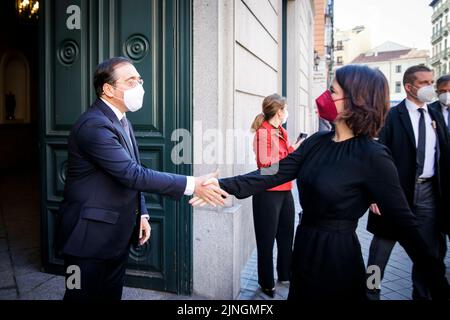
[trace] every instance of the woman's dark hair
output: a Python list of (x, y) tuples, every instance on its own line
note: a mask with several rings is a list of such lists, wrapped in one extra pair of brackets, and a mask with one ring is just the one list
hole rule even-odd
[(127, 63), (132, 64), (131, 60), (127, 58), (123, 57), (114, 57), (104, 61), (98, 65), (94, 75), (93, 83), (97, 97), (100, 98), (103, 94), (103, 86), (105, 83), (112, 84), (117, 80), (115, 74), (115, 70), (117, 66)]
[(340, 116), (352, 130), (355, 135), (364, 135), (373, 138), (377, 136), (379, 131), (383, 125), (390, 105), (389, 87), (386, 78), (381, 71), (360, 65), (347, 65), (336, 70), (336, 80), (344, 92), (345, 99), (344, 102), (345, 110)]
[(273, 94), (268, 96), (263, 100), (262, 107), (262, 113), (256, 116), (252, 124), (251, 129), (252, 132), (256, 132), (260, 128), (262, 124), (265, 120), (269, 120), (276, 115), (279, 110), (285, 108), (286, 102), (284, 98), (277, 94)]

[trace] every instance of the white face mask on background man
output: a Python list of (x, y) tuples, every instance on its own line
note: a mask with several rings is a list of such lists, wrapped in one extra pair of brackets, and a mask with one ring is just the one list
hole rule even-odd
[(450, 92), (444, 92), (439, 95), (439, 100), (442, 104), (446, 106), (450, 106)]

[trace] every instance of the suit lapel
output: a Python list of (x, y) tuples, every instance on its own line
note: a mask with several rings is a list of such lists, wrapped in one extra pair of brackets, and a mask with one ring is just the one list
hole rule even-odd
[[(97, 99), (94, 105), (100, 109), (111, 121), (114, 127), (122, 136), (123, 141), (125, 141), (125, 147), (129, 154), (134, 158), (133, 153), (133, 148), (130, 144), (130, 142), (125, 131), (116, 115), (115, 114), (101, 99)], [(131, 136), (131, 131), (130, 134)]]
[(402, 101), (398, 107), (400, 117), (402, 124), (405, 129), (410, 141), (414, 147), (415, 150), (417, 148), (416, 143), (416, 141), (412, 124), (408, 111), (406, 107), (405, 101)]
[(444, 131), (448, 130), (442, 111), (442, 109), (441, 105), (439, 101), (438, 101), (430, 105), (429, 106), (430, 112), (433, 116), (437, 124), (437, 130), (438, 134), (442, 136), (442, 140), (446, 142), (448, 145), (449, 141), (449, 135)]

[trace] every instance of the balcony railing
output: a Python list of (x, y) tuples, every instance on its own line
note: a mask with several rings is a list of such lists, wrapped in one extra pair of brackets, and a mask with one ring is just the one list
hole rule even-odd
[(443, 29), (439, 29), (438, 31), (433, 34), (431, 40), (432, 44), (436, 43), (437, 42), (442, 38), (443, 34)]
[(435, 55), (431, 57), (430, 62), (433, 65), (441, 61), (441, 59), (445, 56), (443, 55), (444, 51), (442, 51), (435, 54)]

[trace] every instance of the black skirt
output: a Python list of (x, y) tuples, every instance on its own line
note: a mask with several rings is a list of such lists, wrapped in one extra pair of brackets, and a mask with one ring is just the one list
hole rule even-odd
[(297, 228), (293, 254), (292, 277), (288, 300), (325, 300), (329, 299), (338, 300), (366, 300), (366, 271), (359, 241), (355, 232), (357, 225), (357, 221), (335, 220), (326, 220), (311, 222), (304, 220)]

